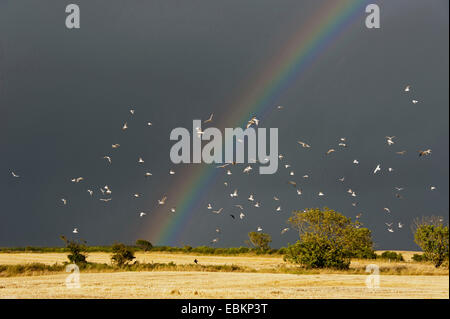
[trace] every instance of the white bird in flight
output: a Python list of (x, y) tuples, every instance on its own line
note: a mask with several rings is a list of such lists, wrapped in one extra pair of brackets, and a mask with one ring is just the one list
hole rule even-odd
[(103, 159), (106, 159), (111, 165), (112, 161), (110, 156), (104, 156)]
[(284, 228), (283, 230), (282, 228), (281, 235), (282, 235), (286, 233), (288, 230), (289, 232), (289, 228)]
[(167, 196), (164, 196), (162, 199), (158, 200), (158, 204), (160, 205), (164, 205), (167, 199)]
[(12, 176), (16, 178), (19, 178), (20, 176), (16, 174), (12, 171), (11, 172)]
[(93, 195), (93, 191), (89, 189), (87, 191), (90, 195), (91, 197)]
[(210, 122), (212, 122), (213, 116), (215, 114), (211, 113), (210, 117), (202, 123), (205, 123), (203, 124)]
[(258, 233), (259, 232), (263, 230), (262, 227), (258, 226), (257, 229)]
[(298, 141), (298, 145), (299, 144), (304, 148), (309, 148), (312, 147), (308, 144), (304, 142), (300, 141)]
[(229, 194), (231, 195), (229, 196), (233, 198), (238, 197), (238, 192), (236, 188), (233, 193)]
[(74, 228), (72, 232), (76, 234), (78, 233), (78, 228)]
[(61, 199), (61, 200), (65, 206), (67, 204), (67, 200), (64, 198)]
[(144, 161), (142, 157), (139, 157), (138, 162), (139, 163), (144, 163)]
[(374, 174), (375, 174), (379, 171), (381, 170), (381, 166), (379, 163), (374, 170), (373, 173)]
[(216, 214), (220, 214), (222, 212), (223, 208), (221, 208), (217, 210), (213, 210), (212, 212)]
[(140, 212), (139, 215), (141, 217), (143, 217), (147, 214), (144, 212)]

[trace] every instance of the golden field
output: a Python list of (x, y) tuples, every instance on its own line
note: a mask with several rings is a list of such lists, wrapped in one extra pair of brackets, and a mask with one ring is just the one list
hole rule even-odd
[[(166, 271), (152, 271), (81, 273), (81, 288), (68, 289), (65, 285), (66, 273), (61, 273), (32, 276), (19, 276), (0, 278), (0, 298), (449, 298), (449, 282), (448, 269), (435, 269), (432, 265), (408, 261), (414, 252), (402, 252), (407, 261), (398, 263), (376, 260), (354, 260), (349, 271), (340, 271), (320, 270), (302, 274), (286, 273), (286, 270), (298, 268), (284, 262), (281, 256), (256, 256), (252, 255), (224, 256), (153, 252), (146, 253), (136, 252), (138, 262), (152, 263), (166, 263), (173, 262), (179, 265), (192, 264), (195, 257), (202, 265), (237, 265), (252, 270), (248, 272)], [(49, 265), (66, 261), (66, 253), (0, 253), (0, 265), (23, 264), (37, 262)], [(381, 268), (380, 289), (370, 289), (365, 286), (367, 276), (364, 272), (365, 266), (371, 263), (376, 264)], [(110, 263), (109, 253), (99, 253), (88, 254), (88, 262)]]

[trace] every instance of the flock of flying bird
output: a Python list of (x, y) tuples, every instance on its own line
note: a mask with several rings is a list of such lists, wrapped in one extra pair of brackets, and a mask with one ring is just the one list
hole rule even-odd
[[(107, 184), (98, 188), (102, 195), (99, 200), (103, 202), (108, 202), (112, 200), (112, 190)], [(262, 207), (261, 201), (256, 199), (256, 195), (252, 193), (246, 198), (246, 202), (256, 208)], [(231, 167), (237, 165), (235, 162), (218, 165), (216, 169), (224, 169), (227, 176), (233, 175)], [(214, 208), (212, 203), (208, 203), (206, 209), (215, 214), (220, 214), (224, 211), (224, 207)], [(254, 115), (247, 123), (246, 128), (258, 126), (260, 120)], [(240, 211), (238, 216), (242, 221), (246, 216), (244, 206), (240, 204), (233, 204)], [(302, 196), (302, 189), (298, 187), (297, 182), (290, 180), (287, 183), (295, 188), (298, 196)], [(431, 156), (432, 149), (418, 150), (418, 157)], [(338, 143), (338, 147), (344, 148), (348, 148), (347, 139), (341, 136)], [(388, 146), (395, 145), (395, 136), (386, 136), (385, 139)], [(277, 203), (275, 208), (275, 212), (279, 212), (283, 209), (279, 204), (280, 200), (277, 196), (273, 196), (273, 200)], [(238, 189), (234, 189), (229, 195), (231, 199), (236, 199), (240, 196)], [(302, 148), (307, 149), (312, 148), (310, 144), (299, 140), (298, 145)], [(400, 194), (404, 187), (395, 187), (396, 192), (395, 197), (399, 199), (404, 198)], [(112, 155), (105, 155), (101, 158), (105, 159), (107, 166), (112, 164)], [(69, 180), (73, 183), (80, 183), (84, 181), (84, 177), (74, 177)], [(165, 194), (162, 198), (157, 200), (157, 205), (166, 205), (167, 197)], [(251, 165), (246, 165), (242, 171), (243, 174), (249, 174), (253, 169)], [(289, 176), (294, 176), (295, 172), (291, 168), (291, 164), (284, 164), (284, 168), (289, 170)], [(377, 174), (382, 171), (382, 165), (380, 162), (373, 170), (373, 174)], [(387, 231), (394, 232), (394, 223), (386, 223)], [(330, 148), (324, 154), (328, 156), (335, 152), (337, 148)], [(214, 114), (211, 114), (207, 120), (203, 121), (204, 124), (213, 122)], [(348, 188), (347, 192), (352, 197), (358, 196), (354, 190)], [(137, 160), (137, 165), (142, 165), (146, 162), (140, 156)], [(141, 211), (137, 213), (140, 218), (145, 217), (148, 213)], [(11, 170), (11, 175), (15, 178), (19, 178), (22, 176)], [(92, 197), (94, 193), (94, 189), (86, 189), (88, 195)], [(62, 205), (68, 205), (68, 198), (61, 198)], [(151, 172), (145, 170), (144, 177), (148, 177), (153, 176)], [(120, 144), (112, 144), (111, 149), (120, 149)], [(128, 124), (126, 121), (122, 127), (123, 132), (128, 129)], [(319, 191), (316, 196), (322, 197), (325, 196), (325, 192)], [(282, 235), (289, 231), (289, 228), (284, 228), (280, 231)], [(405, 87), (404, 92), (411, 92), (411, 85)], [(406, 155), (406, 150), (395, 152), (399, 155)], [(387, 207), (382, 208), (386, 213), (390, 214), (391, 210)], [(131, 195), (135, 198), (139, 198), (142, 194), (136, 193)], [(176, 208), (172, 207), (168, 210), (172, 213), (176, 213)], [(403, 227), (403, 223), (398, 222), (396, 226), (400, 229)], [(220, 238), (214, 238), (210, 243), (217, 243)], [(204, 133), (197, 127), (197, 133), (199, 136)], [(346, 180), (344, 176), (337, 180), (342, 183)], [(259, 226), (255, 229), (260, 233), (264, 230)], [(130, 109), (130, 113), (132, 117), (135, 113), (135, 109)], [(232, 219), (236, 219), (236, 214), (228, 214)], [(72, 232), (77, 235), (79, 230), (75, 227)], [(354, 159), (353, 164), (358, 165), (360, 160)], [(175, 171), (171, 169), (168, 175), (175, 175)], [(281, 154), (278, 155), (279, 160), (283, 160), (284, 156)], [(390, 172), (395, 171), (390, 166), (386, 169)], [(359, 213), (355, 219), (360, 219), (363, 213)], [(216, 233), (221, 234), (220, 228), (215, 228)], [(284, 106), (277, 106), (277, 110), (283, 110)], [(418, 104), (418, 100), (413, 99), (411, 103)], [(230, 182), (226, 181), (223, 183), (227, 188)], [(430, 186), (431, 191), (436, 190), (436, 186)], [(302, 178), (308, 179), (310, 175), (303, 175)], [(353, 201), (352, 206), (356, 207), (358, 203)], [(259, 161), (253, 160), (248, 160), (255, 164)], [(147, 122), (147, 126), (152, 126), (152, 122)], [(241, 139), (236, 142), (243, 142)]]

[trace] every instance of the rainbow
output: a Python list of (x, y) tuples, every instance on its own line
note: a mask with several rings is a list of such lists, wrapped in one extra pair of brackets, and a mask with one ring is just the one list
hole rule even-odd
[[(315, 60), (341, 35), (348, 25), (365, 15), (365, 7), (370, 0), (330, 0), (313, 15), (300, 28), (274, 58), (267, 65), (259, 75), (254, 77), (255, 81), (239, 95), (231, 105), (233, 105), (230, 115), (215, 127), (242, 127), (253, 114), (262, 119), (272, 110), (279, 96), (312, 65)], [(168, 214), (166, 206), (164, 212), (157, 212), (145, 229), (145, 234), (151, 237), (152, 242), (158, 245), (177, 245), (183, 230), (208, 187), (215, 181), (219, 171), (214, 165), (197, 164), (184, 175), (175, 181), (174, 185), (170, 188), (170, 194), (178, 198), (176, 215)]]

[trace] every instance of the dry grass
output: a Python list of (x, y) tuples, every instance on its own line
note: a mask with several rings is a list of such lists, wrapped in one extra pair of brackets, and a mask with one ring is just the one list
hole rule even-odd
[[(36, 276), (27, 276), (0, 278), (0, 297), (21, 298), (449, 298), (449, 284), (448, 269), (436, 269), (430, 264), (408, 262), (414, 252), (403, 252), (406, 262), (391, 262), (380, 260), (354, 260), (349, 271), (317, 270), (302, 270), (295, 266), (287, 263), (279, 256), (207, 256), (188, 254), (154, 252), (144, 253), (139, 251), (136, 255), (139, 262), (164, 264), (175, 263), (177, 267), (167, 267), (163, 265), (155, 271), (113, 272), (107, 269), (81, 273), (81, 289), (69, 289), (65, 287), (66, 273), (35, 273)], [(16, 265), (37, 262), (48, 265), (61, 264), (66, 261), (66, 253), (9, 253), (0, 255), (0, 264)], [(365, 270), (366, 264), (376, 263), (381, 269), (381, 285), (379, 289), (371, 290), (365, 287), (366, 275)], [(109, 253), (90, 253), (87, 259), (91, 262), (110, 264)], [(232, 265), (239, 267), (235, 272), (220, 272)], [(195, 258), (199, 260), (199, 265), (192, 264)]]
[(449, 276), (408, 276), (407, 281), (405, 276), (381, 276), (380, 289), (369, 289), (365, 287), (365, 276), (336, 274), (308, 275), (241, 273), (169, 272), (121, 272), (119, 273), (93, 273), (81, 274), (81, 288), (67, 289), (64, 284), (65, 274), (31, 277), (24, 277), (0, 278), (0, 297), (19, 298), (449, 298)]

